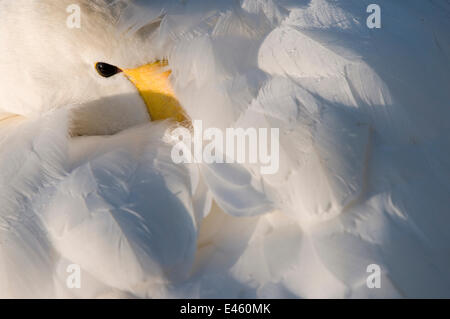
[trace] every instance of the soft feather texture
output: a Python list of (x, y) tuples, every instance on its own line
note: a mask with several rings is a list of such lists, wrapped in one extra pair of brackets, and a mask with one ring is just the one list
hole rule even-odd
[[(64, 6), (75, 1), (4, 1), (0, 1), (1, 24), (15, 26), (12, 30), (0, 29), (0, 44), (8, 49), (0, 58), (0, 79), (1, 113), (27, 116), (5, 122), (1, 125), (0, 296), (5, 297), (395, 297), (450, 297), (449, 218), (450, 167), (448, 110), (450, 74), (449, 5), (444, 1), (379, 2), (382, 8), (382, 30), (369, 30), (365, 25), (367, 1), (353, 0), (284, 0), (206, 1), (80, 1), (86, 11), (80, 31), (54, 27), (68, 16)], [(146, 123), (137, 91), (120, 76), (109, 79), (99, 78), (92, 65), (99, 60), (129, 68), (163, 57), (169, 58), (175, 92), (191, 119), (202, 119), (205, 127), (280, 127), (280, 171), (274, 175), (260, 175), (258, 165), (176, 165), (168, 158), (171, 146), (164, 137), (172, 123)], [(83, 267), (82, 288), (73, 290), (65, 287), (66, 267), (73, 262)], [(377, 263), (382, 269), (381, 289), (367, 289), (367, 265)], [(128, 129), (113, 136), (68, 138), (72, 123), (78, 123), (78, 134), (109, 134)], [(159, 29), (153, 23), (163, 16)]]

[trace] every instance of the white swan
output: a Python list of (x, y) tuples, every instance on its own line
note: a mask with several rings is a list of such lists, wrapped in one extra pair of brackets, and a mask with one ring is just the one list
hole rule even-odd
[[(241, 3), (217, 1), (154, 2), (65, 0), (53, 1), (4, 0), (0, 2), (0, 33), (0, 116), (0, 297), (444, 297), (450, 295), (448, 208), (448, 125), (445, 120), (450, 95), (444, 88), (450, 77), (448, 66), (450, 46), (443, 30), (448, 30), (448, 5), (418, 2), (405, 7), (380, 0), (384, 11), (394, 10), (402, 18), (395, 31), (389, 27), (394, 15), (383, 15), (384, 28), (376, 32), (365, 27), (366, 4), (312, 0), (298, 4), (287, 1), (246, 0)], [(221, 128), (232, 127), (280, 128), (280, 171), (275, 175), (261, 175), (258, 165), (176, 164), (170, 159), (171, 145), (163, 141), (171, 121), (151, 121), (168, 118), (202, 120), (205, 126)], [(154, 61), (168, 59), (172, 75), (156, 88), (171, 98), (172, 111), (165, 115), (155, 101), (154, 77), (141, 75), (152, 71)], [(368, 265), (377, 264), (381, 271), (381, 288), (370, 289), (366, 283)], [(81, 266), (81, 288), (72, 289), (67, 286), (68, 266), (74, 264)], [(67, 27), (68, 5), (81, 6), (81, 28)]]

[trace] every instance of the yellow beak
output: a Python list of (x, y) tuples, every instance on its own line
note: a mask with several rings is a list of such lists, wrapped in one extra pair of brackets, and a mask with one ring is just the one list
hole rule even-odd
[(167, 61), (158, 61), (133, 69), (127, 69), (123, 70), (124, 73), (131, 82), (135, 85), (143, 99), (147, 107), (148, 112), (152, 121), (168, 119), (172, 119), (178, 122), (187, 122), (188, 118), (176, 97), (168, 78), (171, 73), (171, 71), (167, 69)]

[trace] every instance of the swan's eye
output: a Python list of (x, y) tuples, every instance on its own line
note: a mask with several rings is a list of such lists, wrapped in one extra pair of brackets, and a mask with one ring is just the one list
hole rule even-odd
[(98, 73), (103, 77), (107, 78), (119, 73), (123, 71), (117, 67), (106, 63), (101, 62), (97, 62), (99, 63), (96, 63), (95, 67)]

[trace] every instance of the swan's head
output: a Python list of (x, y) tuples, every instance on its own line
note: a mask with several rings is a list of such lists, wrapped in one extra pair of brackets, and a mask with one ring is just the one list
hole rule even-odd
[[(166, 62), (157, 62), (164, 57), (151, 44), (161, 21), (157, 14), (148, 17), (148, 23), (123, 29), (131, 1), (89, 0), (42, 0), (38, 1), (20, 0), (0, 1), (0, 18), (3, 26), (0, 30), (0, 46), (2, 50), (0, 57), (0, 119), (15, 115), (28, 116), (61, 107), (70, 107), (72, 114), (71, 133), (75, 135), (88, 135), (111, 134), (134, 125), (149, 121), (171, 118), (181, 122), (186, 118), (172, 90), (169, 80), (170, 71)], [(76, 26), (79, 7), (79, 28)]]

